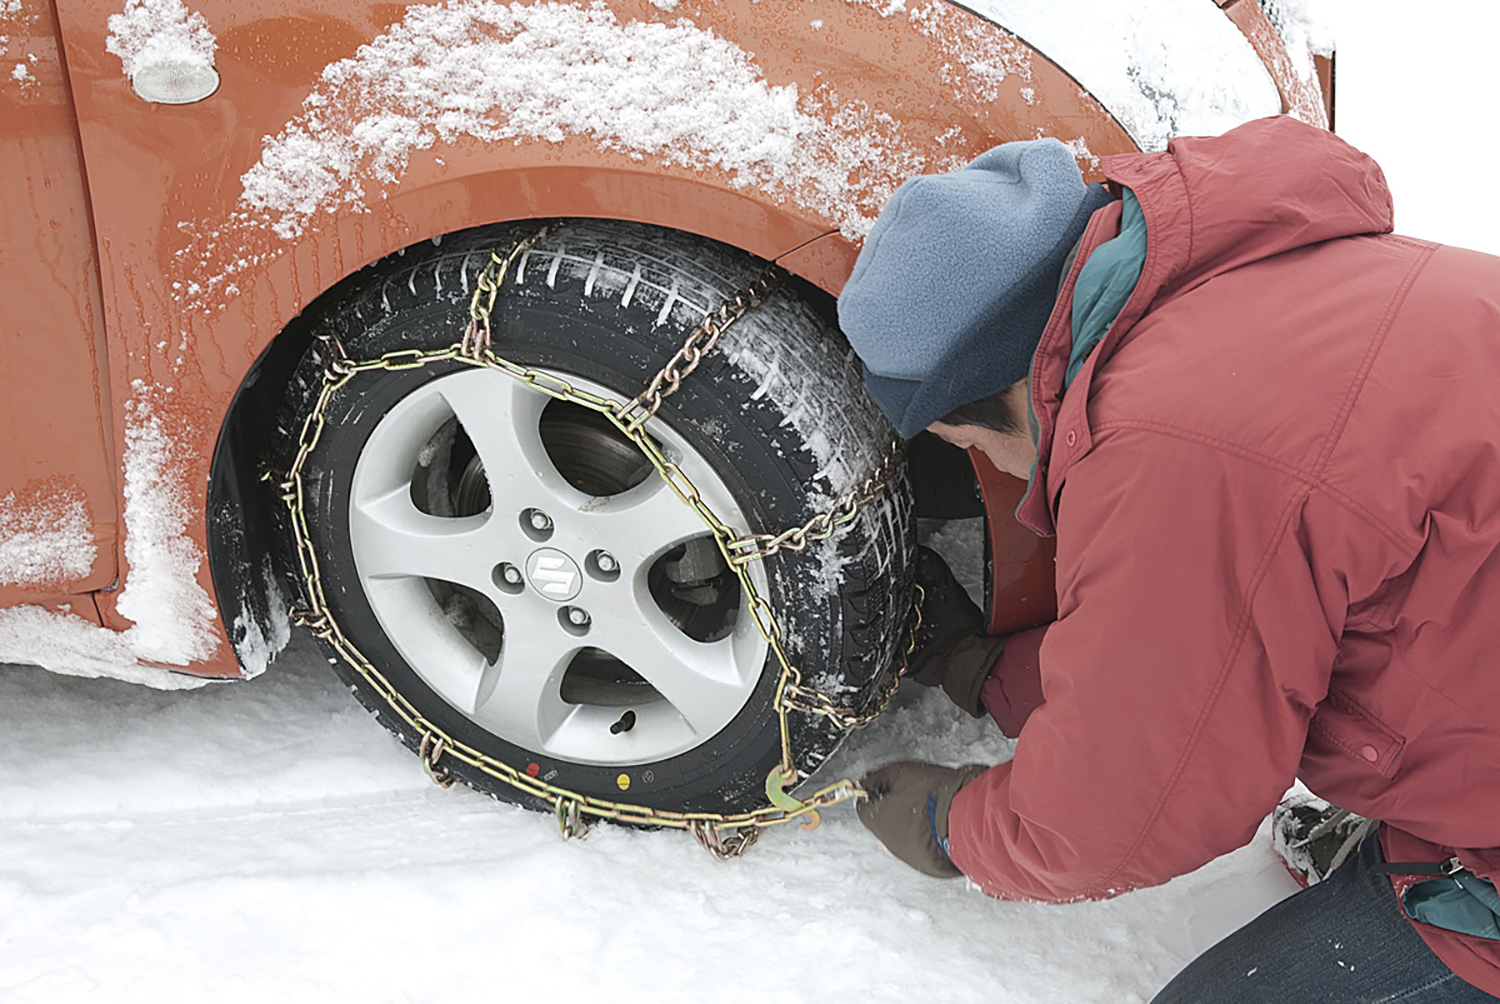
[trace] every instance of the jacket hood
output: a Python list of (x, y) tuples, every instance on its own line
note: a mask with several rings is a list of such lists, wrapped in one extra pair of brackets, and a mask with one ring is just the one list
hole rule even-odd
[(1144, 311), (1151, 304), (1186, 291), (1217, 274), (1265, 258), (1335, 238), (1392, 231), (1393, 199), (1377, 162), (1337, 136), (1284, 115), (1252, 121), (1218, 137), (1184, 137), (1172, 140), (1165, 153), (1119, 155), (1103, 159), (1104, 172), (1111, 180), (1132, 189), (1144, 209), (1150, 245), (1136, 304)]
[[(1119, 232), (1120, 202), (1114, 202), (1094, 214), (1033, 359), (1031, 402), (1037, 426), (1038, 458), (1028, 490), (1016, 513), (1021, 522), (1041, 535), (1053, 534), (1056, 493), (1069, 465), (1086, 453), (1091, 439), (1085, 416), (1092, 371), (1104, 364), (1145, 313), (1225, 272), (1271, 257), (1336, 238), (1392, 231), (1393, 206), (1385, 178), (1374, 160), (1332, 134), (1284, 115), (1250, 122), (1218, 137), (1182, 137), (1171, 141), (1166, 152), (1119, 155), (1103, 158), (1103, 170), (1110, 181), (1133, 191), (1146, 220), (1147, 248), (1137, 286), (1063, 399), (1071, 345), (1072, 299), (1078, 275), (1093, 250)], [(1072, 438), (1063, 461), (1053, 458), (1053, 443), (1060, 421), (1067, 421)]]

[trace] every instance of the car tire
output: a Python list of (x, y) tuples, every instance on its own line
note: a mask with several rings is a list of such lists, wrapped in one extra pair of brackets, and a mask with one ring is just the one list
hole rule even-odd
[[(508, 375), (453, 361), (357, 374), (328, 401), (321, 437), (301, 469), (306, 526), (330, 617), (409, 708), (455, 741), (562, 790), (671, 811), (733, 813), (765, 805), (764, 779), (781, 758), (775, 698), (780, 670), (707, 532), (688, 540), (690, 508), (675, 498), (633, 445), (586, 408), (546, 398)], [(791, 278), (734, 325), (645, 428), (737, 531), (767, 532), (801, 524), (874, 469), (895, 434), (864, 393), (859, 368), (821, 293)], [(707, 313), (761, 276), (767, 263), (706, 239), (640, 225), (580, 220), (557, 224), (512, 266), (492, 311), (494, 352), (623, 401), (642, 389)], [(810, 684), (847, 707), (865, 707), (889, 678), (910, 605), (914, 526), (909, 485), (901, 476), (832, 539), (753, 563), (754, 577), (779, 621), (786, 652)], [(315, 320), (356, 361), (408, 349), (441, 350), (464, 335), (474, 285), (491, 252), (537, 230), (534, 224), (480, 228), (407, 249), (360, 272), (334, 291)], [(813, 773), (843, 736), (827, 718), (792, 712), (789, 731), (801, 778)], [(329, 660), (363, 703), (413, 751), (423, 736), (330, 644)], [(281, 428), (298, 431), (318, 399), (324, 362), (320, 340), (306, 354), (290, 386)], [(490, 773), (451, 757), (441, 764), (471, 786), (505, 799), (547, 807)]]

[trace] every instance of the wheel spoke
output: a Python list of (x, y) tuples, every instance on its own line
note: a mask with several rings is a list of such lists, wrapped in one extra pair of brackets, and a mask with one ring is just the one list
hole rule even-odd
[(413, 577), (366, 579), (365, 588), (385, 632), (407, 662), (429, 686), (451, 704), (461, 708), (470, 706), (487, 664), (486, 658), (467, 641), (450, 622), (422, 580)]
[(360, 574), (366, 578), (418, 576), (455, 582), (486, 592), (490, 587), (488, 573), (491, 551), (488, 514), (454, 518), (438, 517), (423, 513), (411, 502), (409, 486), (401, 486), (374, 497), (355, 498), (350, 513), (351, 542)]
[(543, 410), (550, 398), (507, 375), (491, 370), (477, 370), (448, 377), (436, 386), (475, 447), (492, 490), (492, 498), (521, 506), (544, 504), (554, 498), (575, 507), (588, 498), (568, 484), (556, 470), (541, 440), (539, 424)]
[(692, 507), (684, 503), (665, 482), (653, 475), (640, 485), (624, 493), (593, 500), (584, 507), (587, 518), (586, 526), (592, 538), (602, 543), (620, 562), (628, 575), (642, 564), (648, 564), (668, 549), (686, 540), (711, 534), (710, 528)]
[(703, 644), (686, 637), (660, 613), (643, 611), (644, 617), (634, 623), (621, 620), (596, 625), (589, 638), (591, 644), (615, 656), (650, 683), (679, 712), (696, 734), (720, 728), (745, 699), (746, 682), (731, 639)]
[(561, 680), (573, 655), (582, 646), (551, 617), (509, 618), (499, 659), (485, 670), (468, 708), (482, 725), (533, 751), (544, 751), (551, 736), (579, 709), (561, 699)]

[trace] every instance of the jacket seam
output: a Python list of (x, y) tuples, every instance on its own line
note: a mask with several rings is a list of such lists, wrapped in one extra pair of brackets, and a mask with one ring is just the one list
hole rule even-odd
[(1271, 566), (1273, 556), (1279, 548), (1292, 522), (1292, 517), (1309, 493), (1309, 487), (1304, 485), (1293, 492), (1284, 508), (1277, 525), (1248, 584), (1238, 623), (1218, 673), (1201, 709), (1178, 760), (1137, 836), (1120, 860), (1100, 881), (1100, 888), (1107, 888), (1133, 858), (1158, 821), (1199, 742), (1225, 685), (1249, 630), (1254, 600)]
[(1187, 208), (1188, 216), (1187, 242), (1188, 244), (1187, 255), (1183, 268), (1184, 273), (1195, 263), (1195, 235), (1196, 229), (1194, 222), (1196, 215), (1195, 208), (1193, 204), (1193, 193), (1187, 182), (1180, 163), (1174, 155), (1170, 160), (1173, 166), (1184, 195), (1184, 204)]
[(1346, 428), (1349, 419), (1392, 325), (1416, 279), (1435, 250), (1435, 247), (1426, 249), (1418, 255), (1392, 297), (1386, 311), (1346, 392), (1345, 399), (1328, 433), (1328, 439), (1314, 469), (1319, 478), (1330, 460)]
[(1339, 489), (1331, 485), (1321, 476), (1267, 454), (1210, 435), (1155, 421), (1122, 419), (1102, 422), (1095, 426), (1095, 431), (1128, 430), (1153, 432), (1206, 445), (1240, 458), (1256, 462), (1300, 481), (1323, 494), (1378, 532), (1404, 553), (1411, 550), (1411, 546), (1394, 527), (1389, 526), (1357, 501)]
[(1344, 630), (1379, 630), (1382, 622), (1378, 617), (1391, 600), (1382, 600), (1375, 608), (1356, 614), (1348, 615), (1344, 623)]
[(1366, 625), (1372, 630), (1384, 630), (1383, 626), (1392, 608), (1398, 603), (1399, 596), (1393, 589), (1390, 594), (1367, 612), (1366, 619)]
[[(1486, 727), (1489, 723), (1471, 707), (1460, 703), (1447, 693), (1433, 685), (1427, 678), (1416, 671), (1406, 659), (1399, 658), (1392, 663), (1400, 665), (1405, 676), (1436, 700), (1441, 701), (1466, 722), (1481, 728)], [(1391, 600), (1381, 606), (1388, 606)]]
[(1382, 240), (1398, 244), (1416, 250), (1436, 250), (1438, 244), (1401, 235), (1386, 233), (1372, 235)]

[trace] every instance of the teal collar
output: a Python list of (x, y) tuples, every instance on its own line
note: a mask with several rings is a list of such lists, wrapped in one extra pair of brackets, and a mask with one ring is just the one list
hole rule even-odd
[(1064, 388), (1071, 385), (1090, 353), (1109, 330), (1133, 292), (1139, 280), (1147, 251), (1147, 236), (1145, 218), (1138, 201), (1130, 189), (1124, 188), (1120, 231), (1117, 236), (1099, 246), (1089, 255), (1075, 283), (1072, 307), (1072, 344), (1068, 366), (1064, 378)]

